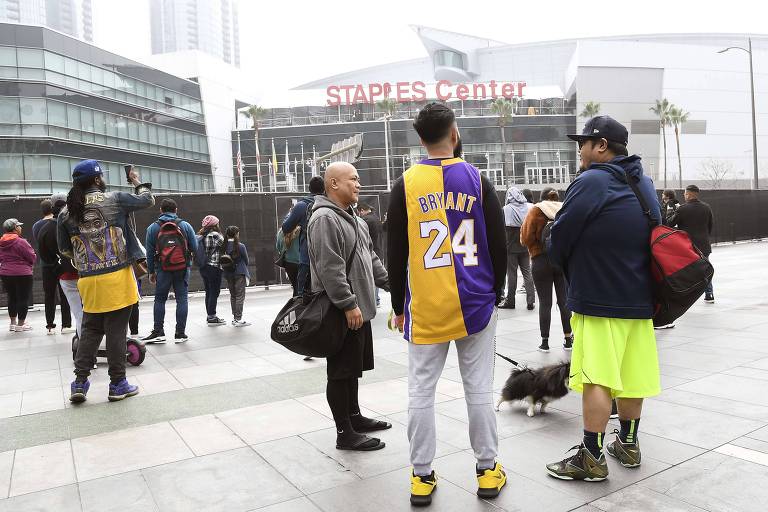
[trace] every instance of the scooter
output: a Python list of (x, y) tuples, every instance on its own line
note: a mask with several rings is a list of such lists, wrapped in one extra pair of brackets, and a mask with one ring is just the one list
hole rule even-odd
[[(140, 366), (145, 359), (146, 351), (146, 347), (144, 343), (137, 339), (128, 337), (126, 341), (126, 361), (133, 366)], [(72, 339), (72, 346), (73, 360), (75, 358), (79, 341), (77, 334), (75, 334)], [(103, 341), (97, 351), (97, 357), (107, 357), (107, 351)]]

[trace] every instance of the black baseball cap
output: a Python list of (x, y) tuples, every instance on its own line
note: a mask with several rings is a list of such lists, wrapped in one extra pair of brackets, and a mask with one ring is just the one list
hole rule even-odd
[(596, 116), (587, 121), (581, 134), (568, 134), (567, 137), (575, 141), (580, 142), (591, 139), (599, 139), (603, 138), (609, 141), (624, 145), (628, 145), (628, 132), (625, 126), (609, 116)]

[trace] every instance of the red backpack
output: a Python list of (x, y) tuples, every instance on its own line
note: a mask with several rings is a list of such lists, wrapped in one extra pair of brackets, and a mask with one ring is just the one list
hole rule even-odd
[(655, 327), (670, 324), (685, 313), (704, 293), (708, 283), (712, 278), (714, 270), (707, 258), (695, 247), (687, 233), (658, 223), (651, 215), (650, 207), (643, 197), (636, 182), (629, 174), (625, 174), (627, 181), (638, 199), (651, 228), (650, 243), (651, 271), (654, 287), (655, 304), (653, 322)]
[(169, 272), (186, 269), (189, 261), (189, 253), (187, 241), (185, 236), (179, 225), (181, 219), (175, 219), (163, 222), (158, 220), (157, 222), (160, 226), (157, 236), (156, 243), (156, 254), (159, 261), (161, 270)]

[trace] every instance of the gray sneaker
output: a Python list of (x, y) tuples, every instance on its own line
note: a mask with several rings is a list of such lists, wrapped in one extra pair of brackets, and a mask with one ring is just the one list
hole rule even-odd
[(618, 431), (613, 431), (617, 435), (615, 440), (607, 445), (607, 453), (611, 456), (617, 459), (622, 466), (628, 468), (633, 468), (641, 465), (641, 452), (639, 446), (639, 441), (632, 443), (623, 443), (618, 435)]
[(563, 480), (581, 480), (589, 482), (596, 482), (605, 480), (608, 475), (608, 468), (604, 453), (601, 454), (599, 459), (595, 459), (589, 450), (583, 444), (571, 447), (571, 450), (577, 450), (576, 454), (561, 461), (549, 464), (547, 464), (546, 468), (550, 476)]

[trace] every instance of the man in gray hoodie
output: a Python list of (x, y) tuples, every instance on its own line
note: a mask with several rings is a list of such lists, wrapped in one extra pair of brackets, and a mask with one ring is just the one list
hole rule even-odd
[[(316, 196), (308, 226), (308, 248), (310, 263), (312, 292), (325, 291), (335, 306), (344, 311), (349, 329), (342, 348), (339, 353), (327, 358), (327, 399), (337, 427), (337, 449), (367, 451), (378, 450), (386, 445), (377, 438), (368, 437), (365, 433), (391, 428), (390, 423), (361, 416), (358, 400), (358, 381), (363, 371), (372, 370), (374, 365), (371, 321), (376, 315), (375, 287), (390, 290), (387, 272), (376, 254), (365, 222), (357, 216), (352, 206), (358, 202), (360, 186), (358, 173), (352, 164), (338, 162), (330, 165), (325, 172), (325, 196)], [(348, 274), (346, 268), (351, 257), (351, 265)]]
[(507, 259), (507, 292), (506, 299), (498, 305), (500, 309), (515, 309), (515, 295), (517, 287), (517, 271), (519, 267), (523, 277), (526, 294), (527, 310), (534, 310), (535, 290), (531, 270), (531, 262), (527, 249), (520, 241), (520, 229), (525, 218), (532, 205), (527, 200), (524, 194), (517, 188), (513, 186), (507, 190), (505, 205), (503, 209), (505, 220)]

